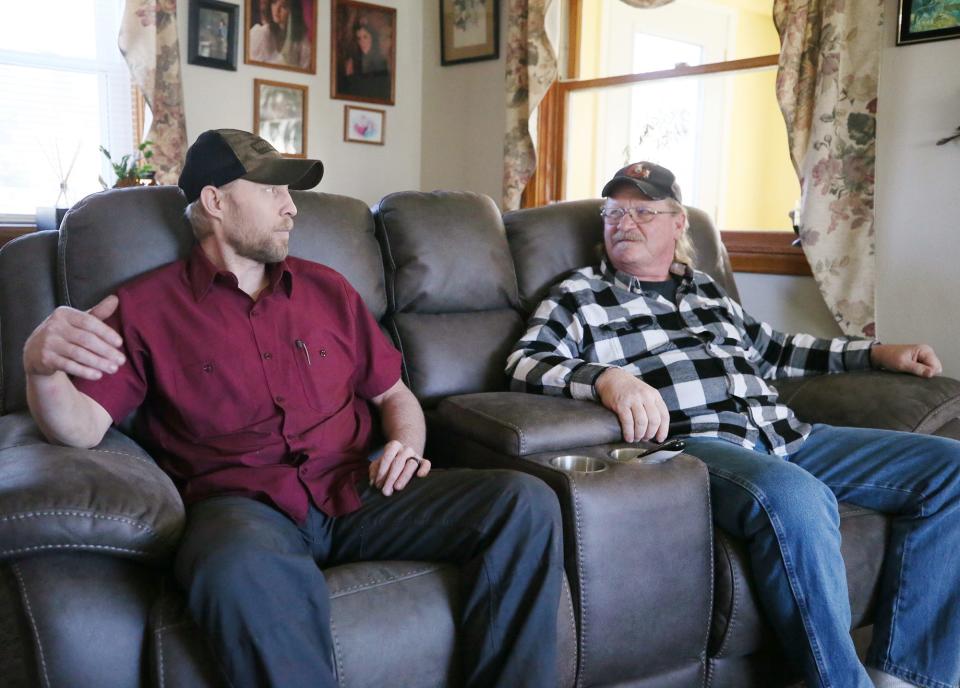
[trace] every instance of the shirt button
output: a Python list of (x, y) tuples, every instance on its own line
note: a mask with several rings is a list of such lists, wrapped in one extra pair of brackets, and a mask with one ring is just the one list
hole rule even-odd
[(272, 358), (272, 354), (269, 352), (264, 352), (262, 355), (262, 356), (265, 360), (269, 360)]
[(205, 363), (207, 364), (203, 364), (202, 368), (204, 372), (210, 373), (213, 369), (213, 365), (209, 363)]
[(259, 311), (255, 309), (253, 310), (251, 310), (250, 313), (251, 317), (253, 317), (259, 315)]
[(302, 466), (298, 469), (298, 473), (302, 476), (306, 476), (307, 472), (307, 470), (306, 466)]
[(326, 357), (327, 355), (327, 353), (325, 349), (321, 349), (318, 354), (322, 357)]
[(286, 440), (291, 441), (297, 439), (297, 435), (293, 434), (287, 434), (284, 436)]
[(282, 404), (285, 400), (285, 397), (281, 396), (276, 396), (274, 401), (278, 404)]

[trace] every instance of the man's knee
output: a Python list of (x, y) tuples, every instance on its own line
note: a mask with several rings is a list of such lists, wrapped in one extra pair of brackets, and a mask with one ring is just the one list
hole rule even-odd
[(514, 526), (519, 526), (532, 533), (540, 533), (552, 538), (560, 539), (562, 528), (559, 502), (555, 493), (545, 482), (531, 475), (514, 471), (497, 471), (490, 476), (488, 488), (493, 490), (495, 497), (492, 501), (490, 515), (505, 519)]

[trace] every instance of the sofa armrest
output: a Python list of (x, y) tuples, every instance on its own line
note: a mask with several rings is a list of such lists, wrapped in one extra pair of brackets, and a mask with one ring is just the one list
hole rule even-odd
[(27, 412), (0, 416), (0, 560), (49, 551), (84, 550), (150, 560), (169, 556), (180, 537), (184, 520), (183, 503), (172, 481), (136, 443), (115, 429), (109, 431), (100, 446), (87, 450), (48, 444)]
[(622, 435), (617, 416), (596, 402), (515, 392), (492, 392), (451, 396), (443, 400), (436, 409), (439, 418), (460, 436), (474, 440), (502, 454), (520, 457), (543, 452), (622, 441)]
[[(698, 685), (703, 681), (701, 657), (705, 652), (711, 612), (713, 551), (708, 472), (703, 462), (684, 454), (660, 464), (628, 464), (609, 460), (608, 450), (624, 446), (616, 417), (596, 403), (518, 393), (488, 393), (452, 396), (428, 414), (430, 444), (427, 455), (445, 465), (517, 469), (540, 477), (556, 491), (564, 518), (565, 563), (574, 594), (579, 634), (579, 685), (635, 685), (667, 672), (677, 678), (676, 685)], [(587, 473), (561, 471), (550, 462), (560, 454), (588, 455), (603, 461), (602, 471)]]
[(813, 423), (827, 423), (835, 425), (890, 429), (928, 434), (936, 431), (950, 421), (960, 416), (960, 381), (945, 377), (926, 379), (911, 375), (879, 371), (857, 371), (844, 373), (775, 381), (781, 400), (791, 408), (801, 420)]

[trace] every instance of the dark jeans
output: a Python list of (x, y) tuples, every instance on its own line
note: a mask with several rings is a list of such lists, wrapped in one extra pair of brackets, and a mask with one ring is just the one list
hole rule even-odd
[(225, 673), (234, 686), (275, 686), (284, 688), (336, 686), (328, 591), (321, 567), (365, 560), (397, 559), (453, 562), (460, 566), (462, 593), (460, 644), (466, 686), (557, 686), (556, 618), (562, 579), (562, 537), (559, 506), (555, 494), (539, 479), (512, 471), (437, 470), (388, 497), (366, 485), (360, 494), (364, 505), (357, 511), (334, 519), (311, 507), (306, 524), (299, 525), (266, 504), (244, 497), (215, 497), (189, 508), (186, 532), (176, 559), (176, 577), (187, 592), (190, 612), (209, 638)]

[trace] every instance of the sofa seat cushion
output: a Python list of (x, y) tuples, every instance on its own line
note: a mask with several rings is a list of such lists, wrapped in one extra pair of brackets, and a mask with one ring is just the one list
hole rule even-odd
[(0, 416), (0, 558), (6, 559), (44, 552), (82, 550), (133, 558), (162, 559), (169, 556), (180, 537), (184, 520), (184, 507), (173, 482), (137, 444), (115, 429), (110, 429), (101, 444), (90, 450), (53, 445), (46, 442), (28, 413), (23, 412)]
[[(776, 647), (774, 635), (762, 614), (744, 543), (716, 529), (715, 534), (715, 601), (710, 643), (710, 656), (717, 658), (746, 656), (762, 650)], [(845, 564), (854, 629), (871, 623), (879, 581), (880, 571), (889, 535), (889, 518), (881, 514), (856, 506), (840, 504), (842, 549)]]
[[(355, 688), (389, 686), (421, 687), (461, 685), (457, 631), (460, 609), (459, 575), (456, 566), (439, 563), (389, 561), (356, 563), (324, 569), (331, 597), (331, 625), (334, 641), (335, 664), (340, 685)], [(187, 614), (182, 594), (169, 585), (151, 613), (151, 669), (153, 685), (182, 686), (218, 686), (225, 684), (200, 632)], [(576, 661), (576, 637), (569, 586), (564, 578), (558, 621), (561, 687), (574, 685)]]

